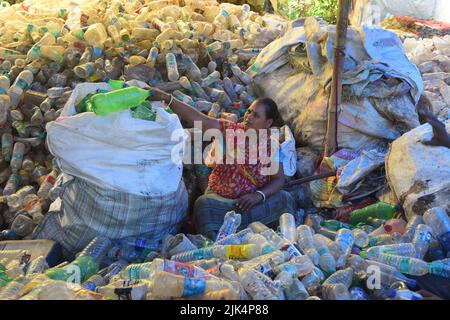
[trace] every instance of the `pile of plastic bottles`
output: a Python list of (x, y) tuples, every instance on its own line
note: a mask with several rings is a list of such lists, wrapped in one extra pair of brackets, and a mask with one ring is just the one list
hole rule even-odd
[(410, 60), (417, 65), (422, 75), (424, 82), (424, 94), (430, 101), (433, 113), (443, 120), (449, 119), (450, 111), (450, 101), (450, 34), (443, 37), (423, 38), (405, 38), (404, 45), (405, 52)]
[(130, 108), (133, 117), (155, 121), (156, 114), (147, 100), (150, 92), (137, 87), (127, 87), (124, 81), (136, 79), (170, 92), (177, 98), (214, 117), (223, 117), (236, 122), (257, 96), (252, 80), (244, 71), (263, 48), (280, 34), (280, 30), (263, 17), (251, 11), (248, 5), (219, 4), (214, 1), (186, 0), (182, 6), (175, 0), (141, 1), (94, 1), (73, 9), (50, 10), (38, 5), (27, 7), (17, 5), (3, 8), (12, 11), (13, 20), (0, 19), (0, 129), (2, 153), (0, 159), (1, 214), (0, 223), (3, 227), (0, 240), (29, 239), (32, 232), (40, 222), (61, 189), (61, 173), (47, 148), (45, 141), (45, 125), (59, 117), (75, 86), (83, 82), (107, 82), (114, 90), (94, 92), (76, 103), (77, 112), (92, 111), (99, 115)]
[[(415, 291), (416, 281), (410, 277), (431, 274), (450, 279), (450, 219), (442, 208), (429, 209), (423, 216), (415, 216), (407, 223), (400, 219), (385, 220), (367, 215), (382, 210), (387, 211), (387, 204), (380, 203), (354, 213), (353, 218), (359, 221), (357, 227), (334, 220), (323, 220), (317, 215), (309, 216), (307, 224), (296, 226), (295, 217), (285, 212), (280, 218), (279, 233), (259, 222), (254, 222), (244, 229), (238, 230), (241, 223), (241, 215), (232, 211), (227, 214), (214, 242), (200, 235), (183, 234), (169, 235), (164, 239), (160, 252), (152, 251), (144, 238), (128, 238), (117, 240), (97, 237), (73, 260), (49, 269), (43, 256), (33, 260), (30, 256), (17, 250), (0, 252), (0, 299), (204, 299), (305, 300), (309, 299), (346, 300), (396, 299), (407, 300), (416, 300), (424, 298)], [(395, 207), (391, 205), (390, 212), (395, 212)]]

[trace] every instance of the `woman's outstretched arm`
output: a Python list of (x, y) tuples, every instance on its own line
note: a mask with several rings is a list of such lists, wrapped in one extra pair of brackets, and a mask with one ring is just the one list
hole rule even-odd
[(170, 107), (182, 120), (186, 122), (190, 125), (193, 125), (196, 120), (202, 122), (202, 129), (205, 130), (214, 128), (220, 130), (220, 125), (219, 120), (207, 116), (191, 106), (177, 99), (168, 93), (163, 91), (156, 88), (152, 88), (152, 94), (150, 98), (151, 100), (164, 101), (167, 105), (172, 100)]

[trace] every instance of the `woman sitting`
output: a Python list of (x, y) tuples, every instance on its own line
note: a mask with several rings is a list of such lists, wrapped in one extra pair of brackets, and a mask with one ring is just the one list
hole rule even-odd
[[(225, 120), (208, 117), (194, 108), (155, 88), (151, 99), (165, 101), (180, 118), (189, 124), (199, 120), (202, 124), (202, 130), (215, 129), (220, 130), (225, 146), (218, 144), (221, 148), (214, 148), (216, 162), (210, 175), (206, 192), (196, 200), (194, 208), (196, 231), (214, 240), (223, 222), (225, 214), (229, 211), (234, 210), (242, 215), (241, 229), (246, 228), (251, 222), (259, 221), (267, 225), (274, 225), (278, 220), (280, 215), (285, 212), (294, 213), (295, 207), (295, 201), (288, 192), (281, 190), (284, 185), (285, 178), (282, 163), (280, 162), (278, 141), (271, 134), (271, 128), (275, 127), (281, 119), (275, 102), (268, 98), (262, 98), (255, 100), (246, 112), (242, 123), (235, 123)], [(245, 139), (237, 139), (248, 135), (256, 137), (258, 143), (247, 143)]]

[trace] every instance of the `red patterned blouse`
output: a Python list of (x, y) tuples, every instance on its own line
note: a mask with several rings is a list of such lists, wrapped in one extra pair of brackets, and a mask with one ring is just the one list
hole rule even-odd
[[(216, 193), (225, 198), (236, 199), (246, 194), (254, 192), (268, 183), (270, 179), (270, 175), (277, 173), (268, 171), (274, 161), (279, 161), (279, 149), (278, 142), (271, 138), (270, 130), (267, 130), (267, 134), (263, 134), (258, 137), (258, 143), (249, 143), (244, 139), (238, 139), (238, 137), (244, 137), (247, 127), (241, 123), (235, 123), (221, 119), (220, 125), (224, 143), (219, 142), (219, 145), (222, 150), (223, 154), (221, 163), (216, 162), (212, 171), (209, 177), (209, 187)], [(271, 150), (271, 142), (273, 142), (272, 148), (276, 148)], [(270, 156), (273, 150), (274, 156)]]

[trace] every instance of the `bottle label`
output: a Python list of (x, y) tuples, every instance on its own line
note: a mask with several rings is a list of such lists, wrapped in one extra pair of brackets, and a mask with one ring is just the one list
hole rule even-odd
[(205, 292), (206, 286), (206, 281), (201, 279), (189, 278), (185, 278), (183, 292), (183, 297), (188, 297), (202, 294)]
[(20, 78), (18, 79), (17, 80), (16, 85), (20, 87), (21, 89), (26, 90), (27, 90), (29, 86), (27, 82), (24, 80)]
[(450, 252), (450, 231), (447, 232), (437, 237), (438, 240), (442, 247), (447, 253)]
[(279, 249), (282, 251), (286, 251), (288, 254), (290, 258), (297, 257), (295, 256), (300, 256), (301, 254), (294, 246), (290, 244), (291, 245), (286, 245)]
[(409, 273), (411, 268), (410, 259), (408, 258), (403, 258), (401, 259), (400, 260), (399, 267), (399, 271), (402, 273)]
[[(128, 275), (130, 279), (135, 280), (149, 277), (148, 265), (147, 263), (145, 264), (138, 264), (132, 265), (126, 269), (128, 269)], [(119, 254), (120, 254), (120, 250), (118, 253)], [(117, 257), (117, 252), (116, 251), (116, 255)]]
[(228, 245), (226, 248), (226, 258), (231, 259), (240, 259), (249, 258), (250, 254), (248, 245)]
[(164, 260), (164, 271), (174, 274), (181, 275), (190, 278), (196, 276), (196, 271), (193, 265), (188, 264), (174, 261)]
[(45, 182), (52, 185), (55, 184), (56, 180), (54, 176), (52, 175), (48, 175), (45, 180)]

